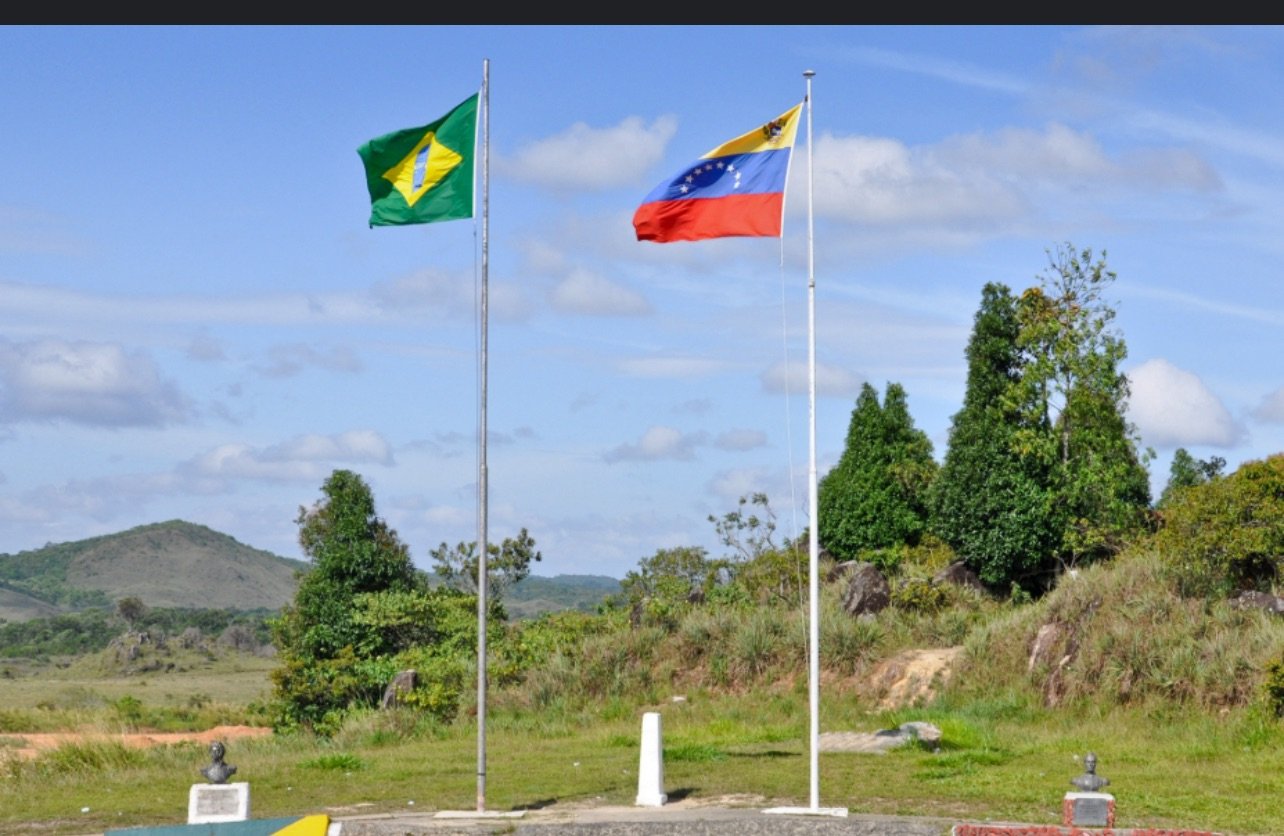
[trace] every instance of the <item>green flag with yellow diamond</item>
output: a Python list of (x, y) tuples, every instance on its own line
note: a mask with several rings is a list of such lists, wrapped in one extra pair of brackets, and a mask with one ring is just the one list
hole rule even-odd
[(478, 95), (474, 94), (437, 121), (422, 127), (399, 130), (368, 141), (357, 150), (364, 164), (371, 205), (370, 226), (418, 224), (473, 217), (474, 213), (474, 175)]

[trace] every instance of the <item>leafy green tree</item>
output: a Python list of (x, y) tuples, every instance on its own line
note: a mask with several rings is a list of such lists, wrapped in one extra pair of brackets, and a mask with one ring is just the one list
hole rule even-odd
[(639, 560), (638, 569), (627, 572), (621, 583), (620, 598), (637, 613), (643, 614), (660, 623), (672, 625), (683, 608), (703, 596), (707, 596), (718, 583), (726, 568), (727, 561), (709, 558), (706, 550), (700, 547), (659, 548), (653, 556)]
[(133, 629), (135, 624), (145, 613), (147, 608), (142, 600), (136, 596), (128, 596), (117, 601), (116, 610), (121, 619), (125, 621), (129, 629)]
[(1117, 276), (1108, 268), (1104, 251), (1098, 259), (1089, 248), (1078, 252), (1069, 243), (1049, 253), (1049, 269), (1043, 274), (1041, 287), (1028, 288), (1018, 301), (1019, 343), (1025, 357), (1020, 379), (1013, 391), (1013, 406), (1023, 411), (1023, 424), (1016, 437), (1017, 450), (1049, 470), (1053, 522), (1062, 535), (1054, 556), (1066, 566), (1116, 554), (1130, 537), (1143, 531), (1150, 502), (1149, 478), (1135, 428), (1125, 418), (1129, 381), (1119, 368), (1127, 353), (1125, 341), (1112, 324), (1116, 314), (1104, 295)]
[(777, 601), (792, 605), (800, 603), (806, 581), (807, 551), (801, 546), (808, 541), (805, 535), (796, 542), (775, 543), (776, 517), (765, 492), (739, 497), (737, 509), (718, 517), (709, 514), (708, 520), (714, 525), (720, 541), (733, 552), (726, 564), (729, 573), (726, 588), (737, 588), (747, 601)]
[(926, 529), (928, 513), (927, 496), (938, 466), (932, 457), (932, 445), (926, 434), (914, 427), (902, 385), (889, 382), (881, 406), (873, 385), (864, 383), (853, 410), (843, 455), (818, 485), (818, 541), (836, 560), (856, 559), (863, 551), (916, 544)]
[(1016, 440), (1023, 421), (1020, 411), (1013, 408), (1009, 394), (1020, 381), (1024, 362), (1018, 343), (1020, 332), (1015, 298), (1006, 285), (992, 283), (985, 285), (966, 351), (968, 373), (963, 407), (952, 418), (946, 455), (930, 495), (932, 529), (988, 584), (1004, 588), (1013, 583), (1030, 586), (1059, 540), (1049, 511), (1048, 468), (1045, 462), (1018, 453)]
[[(488, 598), (501, 599), (505, 591), (529, 576), (532, 563), (542, 560), (542, 554), (535, 549), (536, 542), (529, 534), (526, 528), (522, 528), (516, 537), (505, 538), (501, 544), (487, 543), (487, 584)], [(448, 587), (476, 596), (478, 571), (477, 541), (466, 543), (461, 542), (452, 547), (443, 542), (431, 552), (436, 574)]]
[[(776, 527), (776, 518), (765, 493), (758, 492), (751, 495), (739, 497), (737, 510), (724, 514), (721, 518), (708, 515), (708, 521), (713, 524), (721, 542), (732, 550), (739, 560), (750, 561), (767, 551), (777, 549), (774, 539)], [(754, 512), (753, 507), (760, 509)]]
[(373, 495), (362, 477), (348, 470), (335, 470), (322, 486), (323, 498), (310, 508), (300, 508), (297, 520), (301, 549), (312, 560), (312, 567), (301, 576), (295, 599), (272, 624), (273, 637), (283, 665), (271, 674), (279, 707), (276, 726), (285, 729), (302, 726), (325, 732), (335, 730), (346, 709), (354, 703), (372, 704), (379, 698), (384, 683), (362, 669), (358, 650), (384, 649), (385, 640), (370, 635), (370, 626), (357, 619), (359, 596), (385, 592), (407, 592), (425, 588), (396, 532), (377, 515)]
[(1184, 448), (1178, 448), (1175, 452), (1170, 468), (1169, 479), (1156, 505), (1161, 509), (1168, 505), (1177, 491), (1206, 483), (1221, 476), (1226, 463), (1224, 458), (1215, 456), (1207, 460), (1197, 460)]
[(1233, 473), (1173, 493), (1165, 510), (1162, 527), (1155, 537), (1155, 548), (1175, 570), (1183, 592), (1190, 595), (1229, 594), (1245, 589), (1268, 590), (1284, 576), (1284, 454), (1277, 454), (1262, 460), (1246, 463)]

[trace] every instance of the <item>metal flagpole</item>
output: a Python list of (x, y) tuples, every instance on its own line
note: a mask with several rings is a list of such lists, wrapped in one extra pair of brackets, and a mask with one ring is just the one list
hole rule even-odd
[(808, 70), (804, 72), (807, 87), (808, 191), (807, 233), (808, 255), (809, 390), (809, 484), (808, 488), (809, 518), (809, 689), (810, 711), (810, 809), (819, 808), (819, 663), (818, 502), (816, 447), (816, 378), (815, 293), (812, 196), (813, 189), (812, 112), (811, 83), (814, 71)]
[(485, 811), (486, 771), (487, 621), (487, 530), (488, 480), (487, 457), (487, 375), (488, 305), (489, 113), (489, 59), (484, 59), (481, 101), (483, 118), (482, 171), (481, 278), (480, 303), (480, 367), (478, 496), (479, 500), (478, 523), (478, 570), (477, 583), (478, 597), (477, 762), (477, 811)]
[(488, 573), (488, 467), (487, 462), (488, 274), (489, 176), (489, 59), (483, 59), (483, 82), (480, 95), (482, 195), (480, 308), (479, 392), (478, 429), (478, 542), (477, 579), (478, 614), (477, 689), (477, 785), (476, 808), (475, 812), (439, 811), (435, 817), (460, 818), (521, 818), (524, 811), (502, 812), (486, 812), (486, 737)]
[(809, 603), (808, 668), (810, 728), (809, 743), (810, 783), (809, 806), (804, 808), (792, 807), (771, 808), (763, 812), (847, 817), (847, 807), (821, 808), (819, 802), (819, 599), (818, 483), (816, 455), (816, 368), (813, 197), (812, 104), (811, 81), (816, 72), (807, 69), (803, 74), (806, 79), (807, 146), (808, 150), (807, 182), (808, 317), (809, 417), (809, 464), (808, 473), (809, 535)]

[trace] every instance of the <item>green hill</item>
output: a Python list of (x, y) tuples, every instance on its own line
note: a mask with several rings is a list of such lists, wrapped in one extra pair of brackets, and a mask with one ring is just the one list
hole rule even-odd
[(567, 610), (577, 610), (592, 612), (606, 597), (620, 592), (620, 580), (609, 576), (564, 574), (551, 577), (530, 575), (505, 593), (504, 600), (506, 611), (513, 619), (532, 618), (547, 612)]
[(306, 562), (285, 558), (244, 544), (204, 526), (177, 520), (136, 527), (127, 531), (0, 556), (0, 617), (15, 622), (98, 606), (113, 606), (120, 598), (136, 597), (149, 607), (254, 610), (276, 610), (292, 600), (297, 585), (296, 571), (309, 567)]

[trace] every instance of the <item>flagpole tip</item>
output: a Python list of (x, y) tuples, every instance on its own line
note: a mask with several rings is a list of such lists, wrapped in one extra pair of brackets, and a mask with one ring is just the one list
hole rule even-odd
[(804, 77), (811, 78), (816, 74), (814, 70), (808, 69), (803, 72)]

